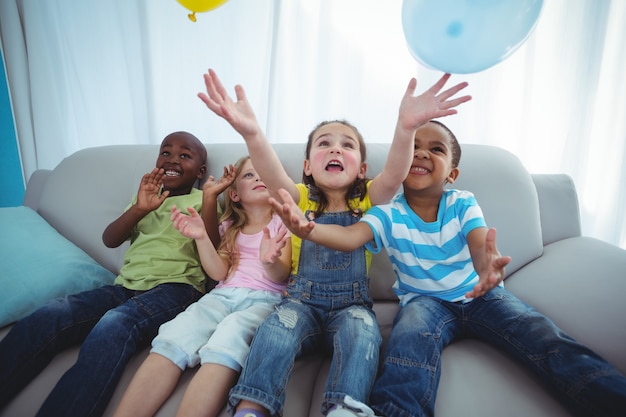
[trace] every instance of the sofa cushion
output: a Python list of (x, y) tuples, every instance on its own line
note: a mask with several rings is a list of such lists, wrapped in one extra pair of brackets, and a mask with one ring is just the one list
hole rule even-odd
[(521, 299), (553, 320), (559, 328), (604, 357), (626, 375), (626, 356), (623, 351), (626, 344), (626, 326), (620, 323), (624, 316), (623, 300), (626, 265), (626, 251), (612, 244), (590, 237), (575, 237), (558, 241), (546, 246), (542, 256), (515, 273), (506, 282), (506, 287)]
[(28, 206), (0, 208), (0, 228), (3, 237), (0, 241), (0, 251), (2, 255), (0, 262), (0, 286), (2, 290), (0, 297), (0, 327), (7, 325), (29, 314), (50, 299), (98, 287), (113, 282), (115, 275), (101, 266), (83, 251), (60, 234)]
[(469, 190), (474, 193), (483, 212), (488, 226), (497, 228), (496, 244), (501, 253), (513, 257), (506, 269), (508, 276), (523, 266), (536, 259), (542, 254), (543, 246), (538, 195), (532, 178), (516, 156), (501, 148), (483, 145), (462, 144), (459, 179), (450, 187)]
[(118, 273), (128, 246), (128, 241), (116, 248), (107, 248), (102, 242), (102, 234), (106, 227), (120, 215), (131, 201), (138, 188), (142, 176), (154, 168), (159, 149), (158, 145), (120, 145), (83, 149), (65, 158), (48, 177), (40, 198), (38, 213), (52, 226), (63, 233), (66, 238), (81, 248), (97, 262), (113, 272)]
[(581, 236), (581, 229), (580, 210), (576, 188), (573, 180), (568, 174), (532, 174), (531, 176), (536, 187), (539, 199), (541, 219), (543, 242), (544, 246), (564, 239)]

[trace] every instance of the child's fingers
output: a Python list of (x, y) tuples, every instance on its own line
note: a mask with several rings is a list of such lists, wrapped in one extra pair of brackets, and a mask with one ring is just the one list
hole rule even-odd
[(180, 227), (182, 219), (181, 215), (179, 214), (175, 214), (177, 215), (173, 215), (172, 222), (173, 227), (180, 231)]
[(277, 214), (281, 214), (283, 210), (282, 209), (282, 204), (278, 202), (275, 198), (271, 197), (269, 197), (268, 200), (269, 203)]
[(441, 90), (451, 76), (451, 74), (450, 73), (446, 73), (427, 91), (435, 95)]
[(140, 186), (147, 185), (149, 182), (149, 180), (151, 173), (147, 173), (143, 175), (140, 184)]
[(481, 295), (482, 291), (482, 287), (480, 284), (476, 284), (472, 289), (472, 290), (466, 293), (465, 296), (467, 298), (475, 298)]
[(499, 263), (500, 266), (503, 267), (509, 264), (510, 263), (512, 258), (509, 256), (503, 256), (498, 259)]
[(502, 256), (504, 257), (500, 257), (494, 261), (494, 266), (499, 269), (503, 269), (510, 263), (511, 259), (511, 257), (509, 256)]
[(222, 84), (216, 73), (213, 69), (209, 69), (209, 77), (212, 82), (213, 87), (214, 91), (218, 93), (221, 97), (228, 97), (226, 90)]
[(284, 224), (281, 224), (276, 234), (275, 238), (277, 242), (284, 241), (286, 240), (286, 237), (288, 230)]
[(244, 88), (240, 85), (236, 85), (235, 88), (236, 95), (237, 99), (237, 101), (245, 101), (247, 100)]
[(485, 251), (488, 253), (493, 253), (497, 251), (496, 246), (496, 232), (495, 228), (489, 228), (485, 236)]
[(215, 112), (219, 114), (219, 107), (221, 106), (222, 100), (216, 89), (214, 82), (211, 76), (211, 70), (209, 70), (209, 73), (203, 74), (204, 84), (205, 82), (206, 93), (200, 92), (198, 96), (205, 104), (208, 108)]
[(207, 73), (203, 75), (207, 92), (210, 98), (215, 104), (219, 106), (221, 102), (222, 97), (218, 90), (218, 87), (216, 83), (217, 78), (215, 72), (210, 68)]
[(175, 206), (177, 205), (173, 205), (170, 211), (171, 213), (170, 219), (173, 220), (177, 215), (181, 211)]
[(465, 88), (469, 85), (468, 82), (462, 82), (438, 94), (438, 97), (442, 99), (442, 100), (446, 100)]
[(150, 172), (145, 174), (142, 178), (142, 183), (148, 185), (146, 184), (151, 184), (155, 182), (160, 170), (161, 169), (154, 167)]
[(291, 204), (295, 205), (295, 200), (294, 202), (293, 198), (289, 192), (285, 189), (284, 188), (280, 188), (276, 193), (280, 196), (284, 203)]
[(472, 97), (469, 95), (467, 95), (456, 99), (450, 100), (449, 100), (442, 102), (440, 108), (444, 109), (448, 109), (452, 110), (456, 112), (457, 111), (452, 109), (458, 106), (461, 104), (471, 100)]
[(411, 78), (405, 92), (405, 96), (412, 96), (414, 95), (417, 84), (417, 80), (415, 78)]

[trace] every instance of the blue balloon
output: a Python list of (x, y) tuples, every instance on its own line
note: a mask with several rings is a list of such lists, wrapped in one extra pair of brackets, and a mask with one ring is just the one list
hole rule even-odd
[(460, 74), (475, 73), (486, 69), (504, 60), (522, 45), (535, 27), (543, 5), (543, 0), (404, 0), (402, 7), (402, 25), (407, 44), (414, 58), (427, 67), (445, 72)]

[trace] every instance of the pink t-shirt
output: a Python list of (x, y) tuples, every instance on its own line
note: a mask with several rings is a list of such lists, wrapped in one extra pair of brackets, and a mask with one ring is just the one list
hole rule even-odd
[[(286, 283), (280, 284), (273, 281), (269, 277), (259, 259), (259, 249), (263, 234), (261, 230), (260, 232), (253, 235), (247, 235), (240, 232), (237, 236), (236, 241), (240, 255), (239, 263), (236, 271), (233, 272), (230, 277), (218, 284), (215, 288), (241, 287), (276, 292), (280, 292), (286, 287)], [(275, 236), (282, 222), (281, 218), (274, 214), (268, 225), (271, 236)], [(221, 223), (219, 227), (220, 233), (223, 236), (224, 231), (230, 226), (231, 222), (227, 221)]]

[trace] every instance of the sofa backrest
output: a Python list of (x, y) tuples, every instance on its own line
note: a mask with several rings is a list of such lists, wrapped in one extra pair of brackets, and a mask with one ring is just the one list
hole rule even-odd
[[(141, 177), (153, 168), (158, 154), (159, 145), (111, 145), (81, 150), (65, 158), (47, 177), (38, 202), (38, 211), (50, 224), (107, 268), (117, 273), (121, 265), (128, 243), (114, 249), (106, 248), (102, 242), (101, 235), (106, 226), (121, 214), (136, 192)], [(537, 195), (531, 177), (516, 157), (503, 149), (482, 145), (463, 145), (463, 154), (460, 166), (461, 174), (454, 187), (467, 189), (475, 193), (489, 225), (497, 228), (497, 243), (501, 252), (512, 256), (513, 260), (507, 269), (508, 275), (542, 254), (541, 230)], [(208, 174), (220, 177), (224, 166), (248, 153), (244, 143), (206, 144)], [(386, 254), (375, 255), (370, 272), (372, 296), (376, 299), (396, 299), (390, 287), (395, 279)], [(301, 181), (305, 144), (274, 144), (275, 148), (288, 174), (297, 182)], [(371, 143), (368, 147), (368, 176), (373, 177), (380, 172), (384, 164), (389, 144)]]
[(512, 256), (511, 262), (507, 267), (507, 275), (511, 274), (529, 262), (542, 255), (543, 247), (540, 214), (537, 192), (532, 178), (516, 156), (509, 152), (494, 146), (467, 144), (463, 145), (459, 178), (451, 187), (470, 190), (474, 193), (483, 212), (488, 226), (496, 228), (498, 248), (502, 254)]

